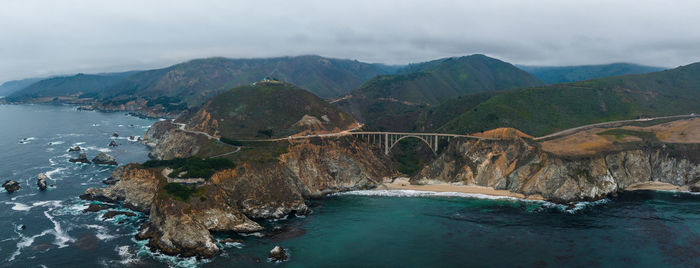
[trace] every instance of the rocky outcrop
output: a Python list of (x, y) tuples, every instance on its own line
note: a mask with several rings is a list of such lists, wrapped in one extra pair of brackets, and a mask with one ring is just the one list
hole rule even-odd
[(37, 177), (37, 185), (39, 189), (39, 190), (43, 191), (47, 189), (47, 185), (46, 181), (47, 177), (44, 173), (39, 173)]
[[(81, 198), (113, 202), (121, 201), (124, 205), (149, 213), (149, 220), (138, 233), (137, 238), (148, 239), (150, 247), (172, 255), (211, 257), (220, 251), (210, 232), (234, 232), (245, 233), (265, 230), (252, 219), (277, 219), (292, 215), (305, 215), (311, 212), (304, 199), (338, 191), (373, 188), (383, 177), (392, 175), (386, 159), (362, 145), (355, 144), (350, 140), (339, 139), (331, 141), (306, 141), (288, 144), (287, 152), (269, 161), (251, 161), (242, 163), (235, 168), (219, 171), (201, 185), (191, 187), (195, 192), (187, 201), (173, 196), (164, 189), (167, 181), (159, 169), (146, 169), (134, 164), (120, 167), (112, 175), (116, 183), (105, 188), (89, 188)], [(149, 141), (169, 142), (167, 136), (172, 134), (151, 131)], [(163, 125), (167, 132), (173, 131), (173, 127)], [(163, 156), (174, 156), (173, 152), (164, 152)], [(183, 153), (182, 158), (192, 155)], [(188, 151), (175, 149), (180, 152)]]
[(153, 170), (141, 168), (138, 164), (130, 164), (118, 168), (112, 173), (112, 177), (118, 179), (116, 183), (105, 188), (90, 188), (86, 190), (84, 194), (80, 196), (82, 199), (99, 201), (115, 203), (122, 202), (124, 206), (142, 212), (149, 212), (159, 185), (159, 173)]
[(286, 250), (279, 246), (276, 246), (270, 251), (269, 256), (270, 260), (274, 262), (282, 262), (287, 260), (288, 258), (288, 254), (287, 256)]
[(81, 153), (75, 158), (69, 159), (69, 162), (76, 163), (90, 164), (91, 162), (92, 161), (88, 160), (86, 153)]
[(493, 141), (453, 141), (442, 155), (412, 178), (412, 184), (428, 184), (434, 181), (484, 186), (529, 195), (540, 195), (550, 201), (565, 202), (599, 199), (616, 192), (624, 190), (631, 185), (646, 182), (663, 182), (679, 186), (690, 187), (700, 182), (700, 160), (697, 145), (667, 145), (663, 144), (640, 146), (636, 149), (623, 150), (595, 155), (571, 157), (557, 155), (543, 151), (539, 148), (537, 143), (521, 139)]
[(168, 121), (160, 121), (151, 126), (144, 136), (143, 142), (151, 148), (151, 152), (149, 154), (149, 158), (165, 160), (181, 157), (188, 157), (197, 154), (200, 149), (200, 145), (208, 142), (208, 138), (201, 134), (197, 134), (185, 131), (179, 129), (179, 126)]
[(117, 141), (112, 140), (108, 145), (110, 147), (116, 147), (119, 145), (115, 142)]
[(77, 146), (70, 147), (68, 151), (69, 152), (78, 152), (82, 150), (82, 148), (81, 147), (76, 145)]
[(6, 180), (2, 185), (8, 193), (12, 193), (20, 189), (20, 185), (17, 181), (11, 180)]
[(93, 161), (92, 162), (96, 164), (103, 165), (118, 165), (118, 164), (115, 158), (103, 152), (101, 152), (91, 160)]

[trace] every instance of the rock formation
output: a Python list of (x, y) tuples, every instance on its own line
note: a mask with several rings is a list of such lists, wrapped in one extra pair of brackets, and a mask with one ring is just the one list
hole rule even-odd
[(70, 147), (68, 151), (69, 152), (78, 152), (82, 150), (82, 148), (81, 147), (76, 145), (77, 146)]
[(414, 176), (411, 181), (416, 184), (428, 184), (432, 182), (444, 182), (486, 186), (527, 195), (540, 195), (547, 200), (558, 202), (568, 202), (586, 200), (596, 200), (636, 184), (651, 182), (661, 182), (688, 188), (698, 186), (700, 182), (700, 148), (697, 144), (645, 145), (633, 149), (621, 150), (586, 156), (565, 156), (557, 155), (541, 150), (537, 143), (524, 139), (493, 141), (477, 141), (469, 140), (452, 142), (444, 153)]
[(107, 145), (110, 147), (116, 147), (119, 145), (115, 142), (117, 141), (111, 140), (109, 144)]
[(274, 262), (282, 262), (287, 260), (288, 258), (288, 254), (287, 256), (286, 250), (279, 246), (275, 246), (270, 252), (269, 254), (269, 258)]
[(8, 193), (12, 193), (20, 189), (20, 185), (17, 181), (11, 180), (6, 180), (2, 185)]
[(39, 189), (39, 190), (43, 191), (47, 189), (47, 186), (46, 181), (47, 177), (44, 173), (40, 173), (37, 177), (37, 185)]
[[(254, 219), (277, 219), (292, 215), (307, 215), (310, 211), (305, 202), (306, 198), (318, 197), (324, 194), (351, 189), (366, 189), (374, 187), (384, 178), (392, 175), (388, 161), (361, 144), (356, 144), (351, 138), (325, 141), (306, 141), (289, 144), (287, 152), (270, 161), (242, 163), (235, 168), (219, 171), (201, 185), (192, 187), (194, 194), (186, 200), (174, 196), (162, 189), (168, 182), (159, 169), (146, 169), (134, 163), (117, 169), (112, 175), (116, 183), (105, 188), (90, 188), (80, 197), (85, 199), (115, 202), (122, 201), (124, 205), (149, 214), (149, 222), (144, 224), (137, 235), (138, 239), (148, 239), (150, 247), (171, 255), (211, 257), (220, 251), (210, 232), (232, 232), (245, 233), (265, 230)], [(159, 141), (169, 141), (171, 135), (196, 135), (173, 128), (164, 127), (165, 133), (150, 130), (148, 142)], [(190, 154), (181, 154), (194, 146), (181, 141), (176, 144), (169, 144), (167, 149), (180, 153), (162, 151), (157, 156), (190, 156)], [(187, 148), (176, 148), (179, 144)], [(155, 148), (165, 145), (155, 144)]]
[(69, 162), (77, 163), (90, 164), (91, 162), (92, 161), (88, 160), (86, 153), (80, 153), (77, 158), (75, 158), (69, 159)]
[(100, 152), (97, 156), (92, 159), (92, 162), (96, 164), (105, 165), (119, 165), (113, 157), (103, 152)]

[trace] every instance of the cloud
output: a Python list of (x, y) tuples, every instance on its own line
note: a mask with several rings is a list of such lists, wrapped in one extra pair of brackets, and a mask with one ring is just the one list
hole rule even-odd
[(264, 57), (311, 54), (393, 64), (402, 64), (444, 57), (481, 53), (519, 64), (548, 65), (594, 64), (622, 61), (669, 67), (700, 61), (700, 20), (696, 13), (700, 8), (700, 2), (694, 1), (621, 0), (615, 1), (592, 0), (584, 1), (572, 0), (524, 1), (520, 0), (462, 1), (435, 0), (427, 1), (381, 1), (377, 0), (329, 1), (296, 0), (220, 1), (215, 0), (189, 1), (158, 0), (152, 1), (106, 1), (48, 0), (18, 1), (3, 1), (0, 19), (0, 81), (30, 77), (81, 72), (118, 71), (162, 67), (189, 59), (213, 56), (238, 57)]

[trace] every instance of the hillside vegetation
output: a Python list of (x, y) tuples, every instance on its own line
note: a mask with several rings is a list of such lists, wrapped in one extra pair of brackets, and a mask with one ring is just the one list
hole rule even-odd
[(440, 131), (456, 133), (472, 133), (500, 127), (513, 127), (531, 135), (539, 136), (560, 130), (593, 123), (637, 118), (641, 116), (658, 116), (696, 113), (700, 111), (700, 62), (675, 69), (653, 73), (613, 77), (542, 87), (512, 90), (492, 97), (440, 127)]
[(369, 81), (357, 89), (352, 91), (349, 96), (336, 102), (338, 106), (366, 124), (380, 129), (403, 130), (412, 125), (412, 121), (428, 106), (437, 105), (450, 99), (467, 94), (523, 87), (540, 86), (545, 84), (536, 78), (508, 63), (482, 55), (474, 55), (457, 58), (449, 58), (418, 64), (411, 65), (399, 70), (399, 74), (380, 76)]
[(327, 102), (305, 90), (287, 83), (271, 81), (257, 83), (253, 85), (234, 88), (213, 97), (200, 108), (185, 115), (177, 120), (187, 124), (188, 129), (206, 132), (212, 135), (224, 137), (229, 141), (234, 141), (240, 139), (264, 139), (280, 137), (285, 137), (302, 132), (320, 132), (346, 129), (356, 122), (353, 118)]
[(120, 73), (96, 74), (79, 74), (72, 76), (67, 76), (55, 77), (41, 80), (31, 84), (16, 92), (8, 96), (8, 100), (13, 101), (37, 101), (50, 100), (57, 97), (92, 98), (96, 97), (110, 87), (118, 83), (135, 72), (124, 72)]
[(613, 64), (593, 65), (569, 66), (516, 66), (533, 75), (548, 84), (553, 84), (580, 81), (607, 77), (634, 74), (640, 74), (661, 71), (666, 68), (639, 65), (626, 63), (611, 63)]

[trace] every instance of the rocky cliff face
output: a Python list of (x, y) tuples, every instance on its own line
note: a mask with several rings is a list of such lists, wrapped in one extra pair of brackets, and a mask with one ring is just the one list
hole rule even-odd
[[(82, 197), (86, 199), (122, 203), (137, 210), (149, 213), (149, 220), (138, 233), (137, 238), (148, 239), (150, 247), (171, 255), (211, 257), (220, 250), (209, 232), (256, 232), (264, 229), (252, 219), (277, 219), (291, 215), (306, 215), (312, 211), (306, 206), (305, 199), (333, 192), (354, 189), (365, 189), (374, 187), (385, 177), (392, 175), (388, 160), (363, 146), (356, 144), (350, 140), (339, 139), (327, 141), (309, 141), (290, 143), (286, 152), (273, 161), (260, 162), (252, 161), (244, 162), (235, 168), (217, 172), (206, 182), (197, 186), (195, 193), (187, 200), (176, 198), (164, 190), (167, 180), (159, 169), (146, 169), (136, 164), (121, 167), (111, 175), (119, 182), (105, 188), (89, 188)], [(167, 123), (155, 125), (153, 131), (149, 130), (148, 142), (153, 142), (155, 156), (160, 159), (191, 156), (197, 141), (175, 141), (171, 138), (184, 132)]]
[(412, 183), (421, 184), (428, 184), (432, 182), (450, 182), (486, 186), (528, 195), (540, 195), (548, 200), (562, 202), (598, 199), (626, 188), (635, 184), (649, 182), (662, 182), (690, 188), (700, 184), (700, 155), (696, 144), (652, 145), (640, 146), (636, 149), (624, 150), (597, 155), (572, 157), (561, 156), (542, 151), (536, 143), (520, 139), (493, 141), (453, 141), (442, 155), (412, 178)]
[(144, 143), (150, 147), (151, 147), (151, 152), (149, 152), (149, 157), (156, 159), (171, 159), (179, 157), (187, 157), (195, 155), (200, 151), (201, 145), (207, 142), (208, 138), (203, 135), (180, 130), (179, 126), (168, 121), (160, 121), (151, 126), (144, 135)]

